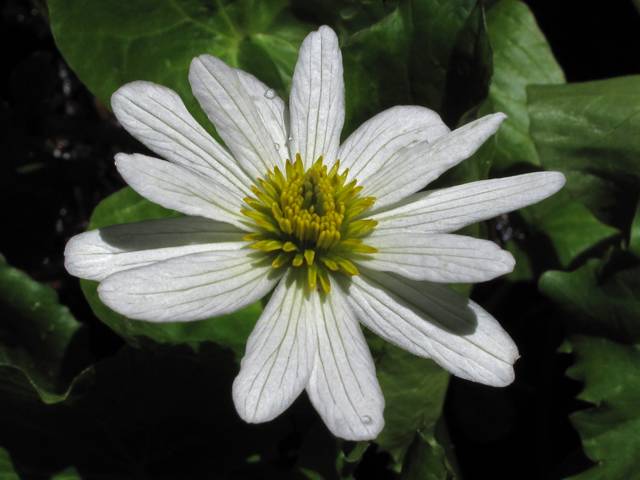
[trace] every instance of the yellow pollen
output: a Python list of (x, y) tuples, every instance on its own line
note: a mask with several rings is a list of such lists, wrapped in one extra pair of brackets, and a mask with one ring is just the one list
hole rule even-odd
[(306, 172), (300, 154), (296, 154), (296, 162), (287, 161), (284, 174), (277, 166), (267, 172), (266, 179), (257, 179), (258, 186), (252, 185), (251, 189), (255, 197), (244, 198), (247, 208), (240, 211), (255, 222), (257, 231), (244, 237), (244, 241), (252, 241), (251, 248), (272, 253), (272, 267), (279, 268), (288, 265), (307, 269), (307, 281), (312, 292), (317, 287), (330, 293), (330, 271), (334, 275), (358, 275), (358, 270), (348, 258), (354, 255), (373, 254), (378, 250), (362, 243), (362, 237), (378, 225), (374, 219), (354, 219), (375, 204), (375, 197), (359, 197), (361, 188), (354, 179), (347, 185), (348, 168), (338, 175), (340, 160), (328, 171), (321, 156)]

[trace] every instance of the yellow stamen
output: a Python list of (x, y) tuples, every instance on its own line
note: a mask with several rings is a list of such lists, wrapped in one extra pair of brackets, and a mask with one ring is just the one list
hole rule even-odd
[(250, 188), (255, 196), (244, 199), (250, 210), (241, 210), (242, 214), (254, 220), (257, 226), (264, 230), (244, 236), (244, 240), (252, 242), (251, 248), (267, 252), (281, 250), (271, 264), (276, 269), (288, 264), (306, 269), (309, 288), (315, 290), (318, 280), (324, 292), (330, 293), (330, 270), (339, 274), (358, 275), (357, 267), (349, 260), (352, 254), (372, 254), (378, 251), (374, 248), (363, 244), (362, 236), (371, 231), (377, 224), (376, 220), (366, 219), (354, 220), (375, 203), (375, 197), (359, 197), (362, 187), (353, 179), (347, 183), (348, 169), (339, 174), (340, 164), (339, 159), (329, 170), (320, 156), (306, 172), (300, 153), (296, 154), (294, 163), (288, 160), (283, 171), (277, 166), (267, 172), (265, 177)]

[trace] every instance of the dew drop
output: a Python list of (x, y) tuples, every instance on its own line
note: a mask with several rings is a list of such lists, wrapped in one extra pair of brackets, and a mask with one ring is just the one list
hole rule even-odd
[(268, 99), (273, 99), (276, 97), (276, 93), (274, 89), (269, 89), (265, 92), (264, 96)]
[(275, 147), (278, 152), (280, 149), (280, 145), (277, 143), (275, 143)]
[(293, 136), (291, 135), (289, 135), (288, 139), (290, 142), (293, 138)]
[(361, 419), (362, 423), (366, 425), (369, 425), (373, 423), (373, 421), (371, 417), (369, 416), (363, 416)]

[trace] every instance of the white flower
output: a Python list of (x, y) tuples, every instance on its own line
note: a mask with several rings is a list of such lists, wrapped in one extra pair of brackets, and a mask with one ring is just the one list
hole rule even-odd
[(333, 434), (351, 440), (374, 439), (383, 427), (384, 400), (359, 322), (383, 338), (421, 357), (431, 358), (454, 375), (488, 385), (503, 386), (513, 382), (517, 347), (488, 312), (440, 282), (481, 282), (512, 271), (515, 259), (492, 242), (450, 234), (467, 225), (532, 204), (556, 192), (565, 183), (561, 173), (545, 172), (477, 182), (441, 190), (416, 193), (444, 171), (472, 155), (487, 138), (496, 132), (506, 115), (493, 113), (451, 132), (435, 112), (418, 106), (397, 106), (374, 116), (339, 145), (345, 114), (342, 58), (335, 33), (326, 26), (305, 38), (294, 73), (289, 107), (258, 79), (206, 54), (193, 60), (189, 77), (194, 93), (228, 148), (221, 147), (191, 116), (175, 92), (141, 80), (124, 86), (111, 98), (114, 111), (125, 129), (169, 162), (137, 154), (115, 156), (119, 172), (136, 191), (153, 202), (182, 213), (183, 217), (114, 226), (74, 236), (66, 248), (66, 267), (72, 275), (101, 282), (98, 292), (104, 303), (127, 317), (154, 322), (192, 321), (235, 312), (275, 290), (250, 337), (232, 392), (238, 414), (248, 422), (265, 422), (281, 414), (305, 388), (313, 404)]

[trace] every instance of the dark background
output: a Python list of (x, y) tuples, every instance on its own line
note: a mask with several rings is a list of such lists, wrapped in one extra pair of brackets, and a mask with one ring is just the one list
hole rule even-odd
[[(6, 0), (1, 7), (0, 43), (3, 47), (4, 74), (0, 79), (0, 221), (0, 251), (11, 265), (52, 286), (77, 319), (87, 323), (95, 361), (115, 355), (124, 342), (94, 317), (80, 290), (78, 280), (66, 274), (62, 263), (65, 241), (86, 228), (91, 213), (100, 200), (125, 186), (113, 165), (113, 155), (120, 151), (141, 151), (145, 150), (120, 127), (106, 108), (94, 99), (68, 68), (56, 48), (46, 22), (46, 8), (26, 0)], [(567, 418), (572, 411), (589, 406), (574, 400), (582, 386), (563, 375), (572, 357), (555, 353), (563, 338), (561, 319), (550, 303), (538, 293), (535, 284), (496, 281), (477, 286), (472, 297), (493, 314), (515, 339), (523, 357), (516, 365), (516, 383), (505, 389), (493, 389), (452, 378), (444, 410), (453, 444), (466, 479), (500, 478), (555, 479), (578, 473), (591, 465), (582, 450), (579, 437)], [(640, 15), (630, 0), (599, 1), (528, 0), (530, 6), (569, 82), (582, 82), (640, 73)], [(389, 459), (370, 448), (356, 475), (361, 478), (378, 478)]]

